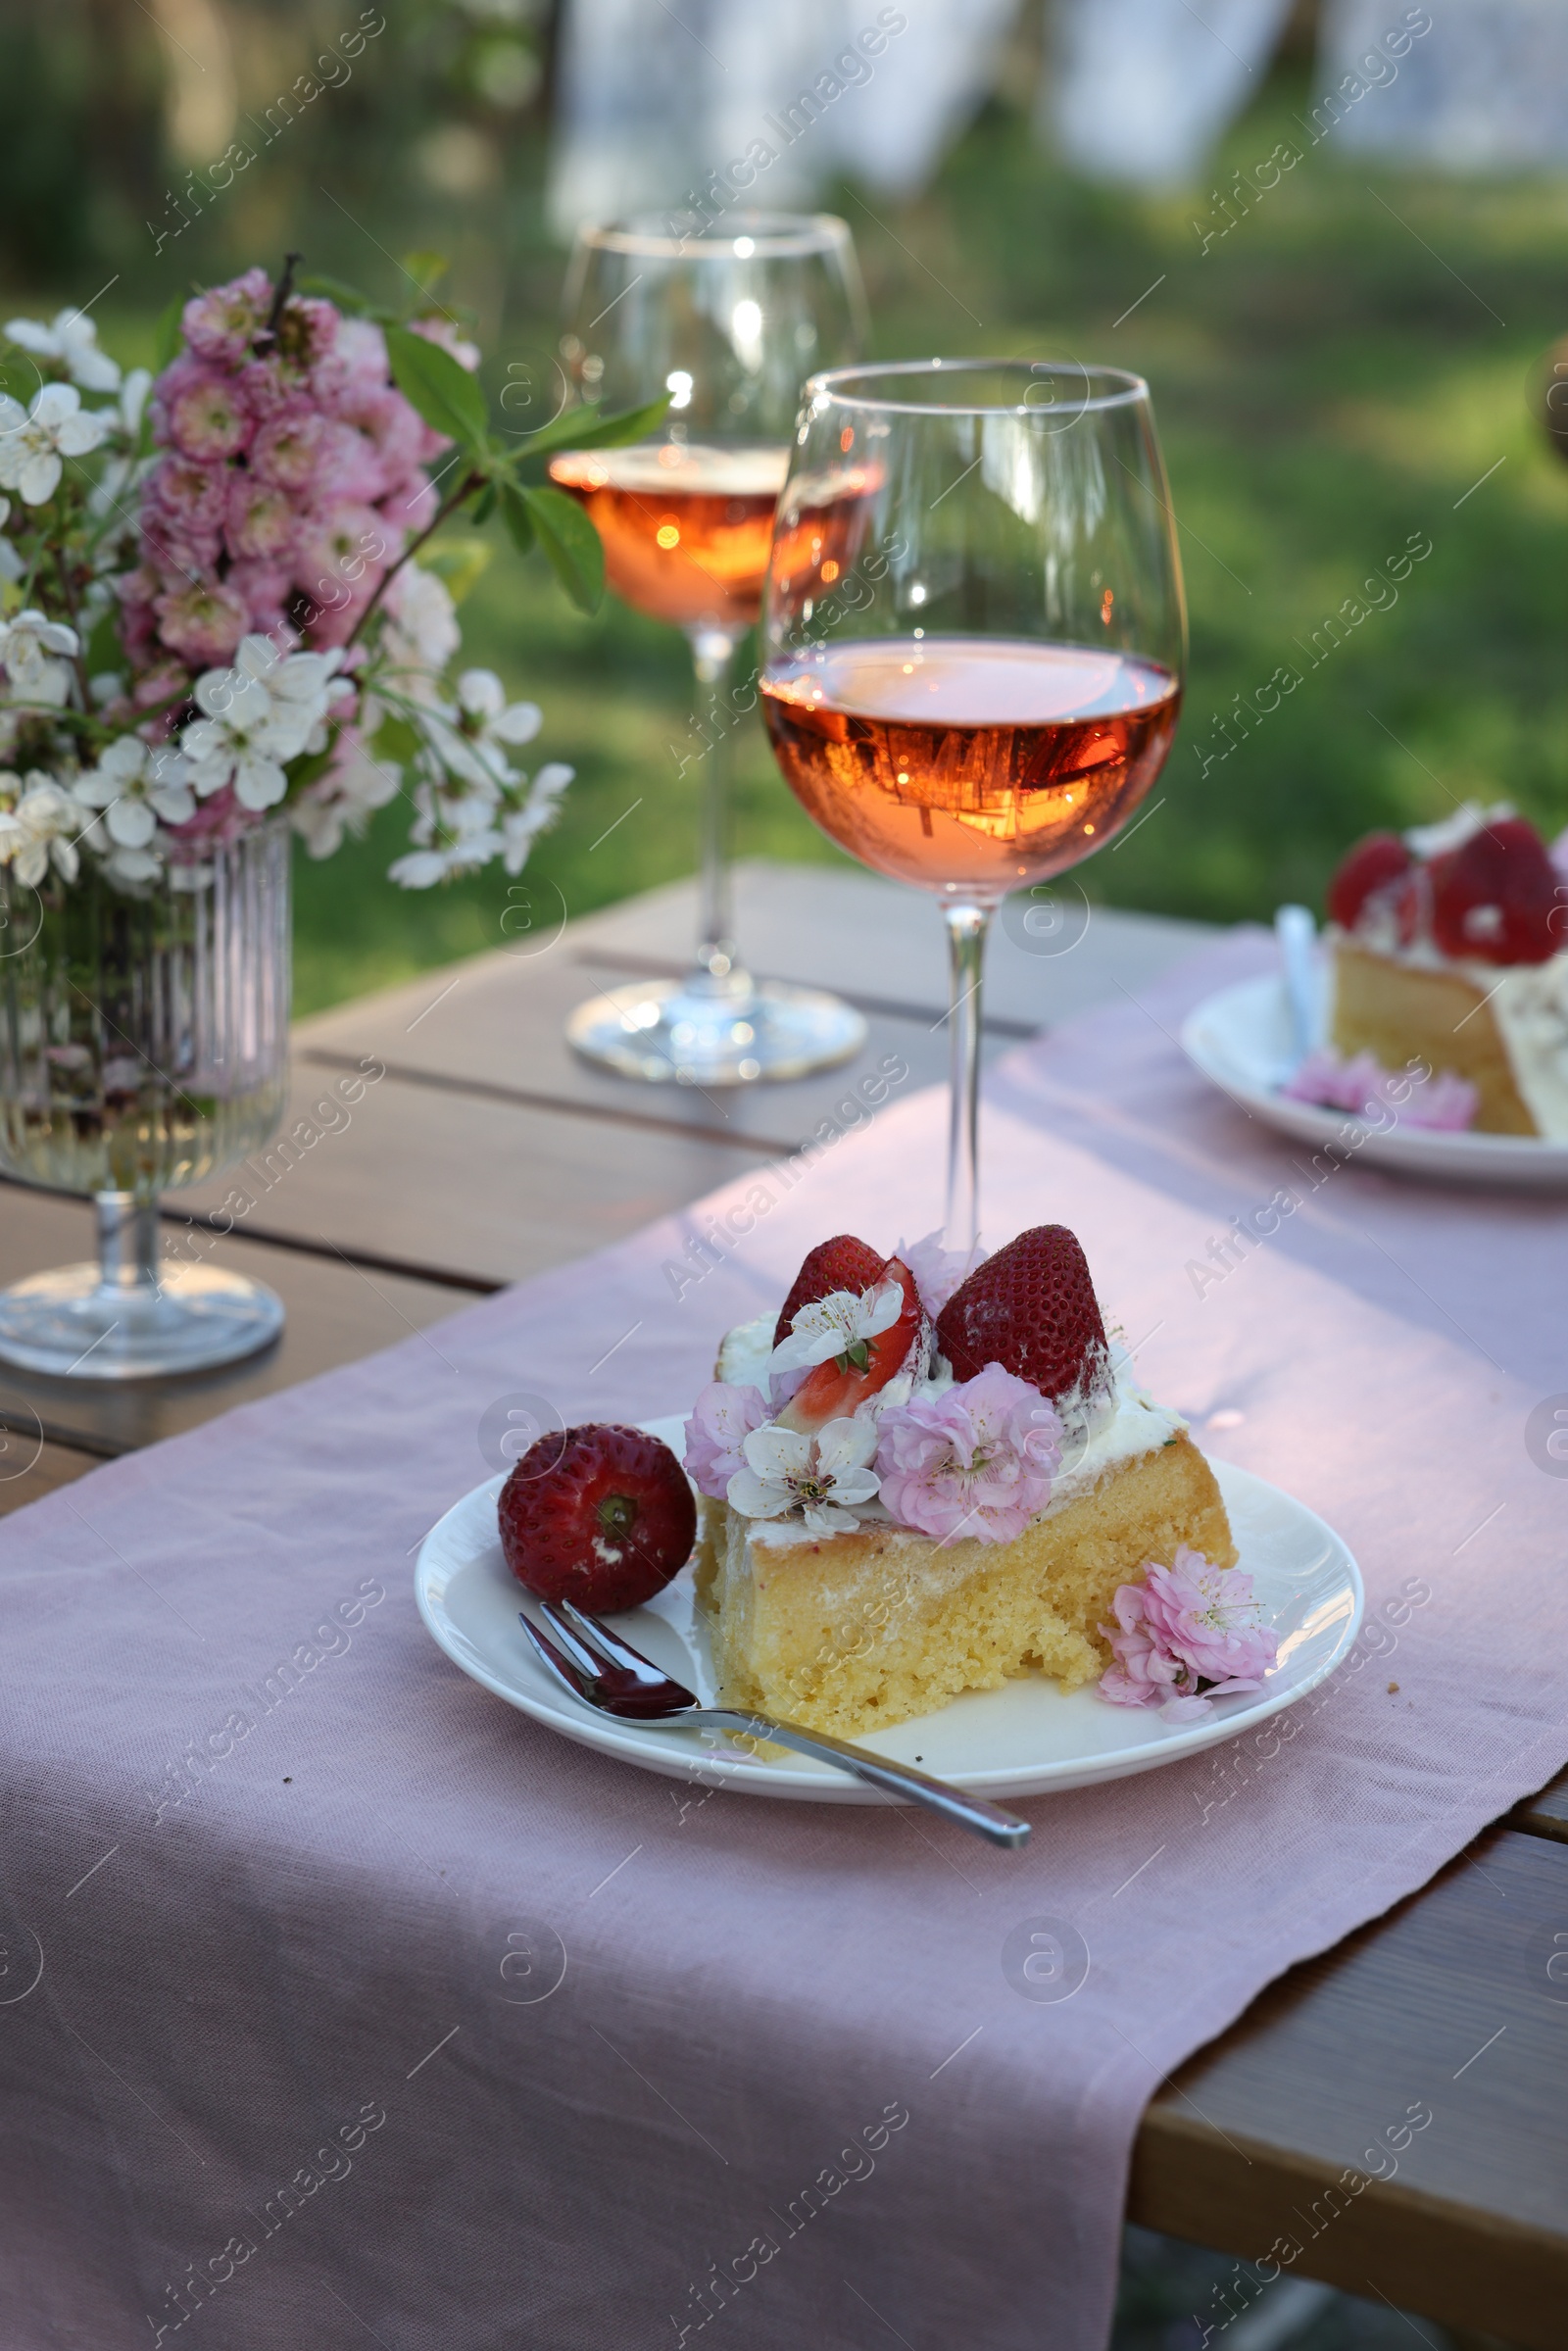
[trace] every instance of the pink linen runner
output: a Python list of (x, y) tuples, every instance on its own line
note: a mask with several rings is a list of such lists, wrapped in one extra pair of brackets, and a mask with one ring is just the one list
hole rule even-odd
[[(800, 2347), (1098, 2351), (1107, 2332), (1129, 2147), (1158, 2079), (1233, 2020), (1267, 1981), (1404, 1896), (1566, 1759), (1562, 1489), (1526, 1448), (1528, 1415), (1565, 1382), (1561, 1343), (1562, 1203), (1423, 1188), (1351, 1165), (1327, 1174), (1206, 1087), (1173, 1043), (1188, 1005), (1267, 955), (1244, 933), (1160, 985), (1008, 1057), (989, 1085), (983, 1200), (990, 1243), (1042, 1219), (1071, 1224), (1154, 1393), (1188, 1412), (1200, 1442), (1296, 1493), (1342, 1531), (1363, 1564), (1376, 1637), (1293, 1739), (1027, 1805), (1037, 1835), (1016, 1858), (910, 1811), (794, 1805), (647, 1776), (552, 1736), (468, 1682), (425, 1638), (412, 1599), (413, 1551), (432, 1519), (486, 1472), (475, 1431), (495, 1399), (534, 1391), (572, 1418), (662, 1414), (688, 1404), (725, 1325), (777, 1301), (809, 1244), (846, 1228), (887, 1247), (937, 1222), (946, 1104), (936, 1092), (890, 1102), (808, 1170), (745, 1176), (684, 1217), (466, 1312), (385, 1354), (114, 1464), (0, 1526), (6, 1917), (0, 1997), (6, 2351), (124, 2344), (466, 2351), (800, 2351)], [(1091, 1956), (1072, 1998), (1033, 1998), (1019, 1961), (1042, 1918)], [(1233, 1231), (1283, 1191), (1301, 1201), (1258, 1247)]]

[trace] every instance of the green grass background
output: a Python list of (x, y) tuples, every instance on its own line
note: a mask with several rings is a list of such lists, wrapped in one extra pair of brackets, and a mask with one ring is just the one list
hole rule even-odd
[[(1317, 901), (1340, 849), (1366, 827), (1437, 817), (1467, 794), (1509, 798), (1552, 833), (1568, 821), (1563, 648), (1568, 610), (1568, 469), (1548, 447), (1537, 417), (1544, 352), (1568, 326), (1568, 180), (1470, 181), (1374, 169), (1324, 140), (1205, 253), (1195, 222), (1222, 219), (1206, 192), (1153, 200), (1071, 180), (1035, 144), (1022, 116), (996, 102), (952, 152), (932, 188), (908, 205), (867, 204), (849, 186), (830, 197), (856, 228), (881, 354), (1063, 354), (1136, 367), (1152, 381), (1180, 525), (1191, 614), (1191, 666), (1183, 729), (1154, 797), (1165, 803), (1119, 854), (1080, 869), (1092, 898), (1220, 920), (1264, 915), (1286, 895)], [(683, 641), (612, 601), (590, 621), (569, 609), (537, 559), (522, 563), (503, 542), (464, 611), (466, 653), (545, 707), (535, 757), (568, 759), (578, 771), (559, 825), (536, 849), (529, 876), (577, 915), (692, 868), (698, 766), (677, 772), (693, 701)], [(514, 157), (505, 200), (485, 210), (411, 202), (391, 157), (348, 183), (347, 213), (329, 210), (294, 158), (295, 193), (256, 187), (181, 258), (199, 275), (256, 259), (259, 235), (309, 245), (314, 263), (390, 292), (398, 243), (451, 243), (460, 292), (475, 285), (493, 392), (514, 354), (550, 347), (563, 258), (542, 229), (539, 153)], [(297, 1003), (306, 1011), (500, 941), (508, 883), (499, 870), (431, 894), (402, 894), (382, 878), (406, 837), (408, 806), (394, 802), (362, 844), (298, 872)], [(1302, 656), (1298, 644), (1414, 532), (1433, 541), (1391, 611), (1374, 613), (1229, 758), (1201, 770), (1212, 715)], [(754, 716), (736, 732), (739, 849), (801, 861), (839, 859), (786, 795)], [(1210, 184), (1254, 171), (1282, 137), (1304, 149), (1308, 86), (1298, 64), (1282, 71), (1228, 139)], [(110, 341), (145, 330), (124, 312)]]

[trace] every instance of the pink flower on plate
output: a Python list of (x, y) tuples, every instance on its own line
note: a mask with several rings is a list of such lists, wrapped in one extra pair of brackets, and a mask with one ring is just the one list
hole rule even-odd
[(1429, 1069), (1386, 1070), (1368, 1050), (1347, 1061), (1325, 1047), (1308, 1053), (1279, 1092), (1287, 1099), (1341, 1109), (1358, 1117), (1388, 1111), (1410, 1128), (1453, 1132), (1469, 1129), (1480, 1102), (1475, 1086), (1450, 1071), (1434, 1076)]
[(986, 1543), (1010, 1541), (1050, 1503), (1053, 1475), (1061, 1458), (1061, 1423), (1054, 1407), (1025, 1382), (993, 1363), (976, 1376), (937, 1396), (889, 1407), (881, 1414), (876, 1464), (883, 1500), (894, 1519), (944, 1542), (966, 1537)]
[(299, 511), (287, 492), (270, 485), (245, 470), (234, 470), (229, 483), (224, 534), (229, 553), (235, 559), (283, 563), (293, 554), (299, 531)]
[(1145, 1584), (1120, 1586), (1112, 1602), (1117, 1628), (1103, 1627), (1117, 1662), (1101, 1677), (1100, 1694), (1113, 1703), (1128, 1706), (1157, 1704), (1168, 1720), (1198, 1720), (1209, 1714), (1213, 1697), (1256, 1691), (1277, 1661), (1277, 1638), (1262, 1622), (1250, 1576), (1214, 1567), (1201, 1553), (1181, 1545), (1171, 1566), (1148, 1563)]
[(296, 494), (314, 489), (318, 477), (326, 421), (310, 403), (294, 395), (268, 416), (258, 431), (248, 462), (258, 480)]
[(714, 1499), (725, 1499), (730, 1480), (748, 1465), (743, 1449), (745, 1438), (769, 1419), (768, 1405), (757, 1387), (713, 1382), (702, 1391), (685, 1425), (685, 1465), (700, 1492)]
[(232, 378), (186, 356), (165, 372), (155, 391), (158, 438), (172, 442), (185, 456), (207, 464), (226, 459), (247, 449), (255, 432), (254, 419), (240, 401)]
[(180, 324), (187, 345), (203, 359), (231, 368), (242, 364), (254, 339), (270, 316), (274, 287), (264, 269), (256, 267), (229, 283), (212, 289), (186, 303)]

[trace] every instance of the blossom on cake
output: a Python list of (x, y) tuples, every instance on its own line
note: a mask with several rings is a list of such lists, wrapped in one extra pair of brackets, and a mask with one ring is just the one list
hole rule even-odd
[(771, 1424), (754, 1429), (743, 1440), (744, 1466), (728, 1481), (727, 1500), (741, 1515), (754, 1519), (798, 1519), (808, 1533), (825, 1537), (857, 1530), (859, 1509), (876, 1498), (880, 1482), (869, 1466), (878, 1446), (875, 1421), (843, 1418), (829, 1421), (811, 1435)]
[(835, 1292), (803, 1307), (796, 1313), (790, 1333), (773, 1348), (768, 1364), (770, 1376), (808, 1370), (837, 1357), (844, 1366), (865, 1367), (869, 1342), (893, 1328), (904, 1310), (904, 1293), (898, 1281), (888, 1280), (858, 1294), (848, 1291)]
[(1481, 1099), (1475, 1085), (1451, 1072), (1434, 1073), (1417, 1069), (1387, 1071), (1367, 1050), (1347, 1061), (1325, 1047), (1309, 1052), (1280, 1091), (1285, 1098), (1365, 1116), (1378, 1109), (1394, 1108), (1409, 1127), (1456, 1133), (1470, 1128)]
[(768, 1402), (755, 1386), (713, 1382), (702, 1391), (685, 1425), (685, 1467), (701, 1493), (713, 1499), (726, 1499), (730, 1480), (746, 1468), (743, 1441), (769, 1418)]
[(977, 1242), (966, 1251), (947, 1249), (941, 1231), (934, 1231), (910, 1246), (900, 1241), (894, 1255), (913, 1273), (921, 1303), (934, 1322), (964, 1280), (989, 1254)]
[(1061, 1459), (1062, 1423), (1054, 1407), (1027, 1383), (993, 1363), (971, 1379), (935, 1397), (917, 1398), (889, 1408), (881, 1414), (876, 1461), (883, 1501), (895, 1520), (943, 1542), (968, 1537), (987, 1543), (1011, 1542), (1050, 1503), (1053, 1476)]
[(1145, 1584), (1120, 1586), (1112, 1601), (1117, 1626), (1100, 1628), (1109, 1640), (1116, 1661), (1101, 1678), (1099, 1693), (1112, 1703), (1129, 1706), (1155, 1704), (1172, 1721), (1198, 1720), (1210, 1713), (1212, 1698), (1258, 1690), (1277, 1660), (1277, 1637), (1264, 1625), (1250, 1575), (1217, 1568), (1202, 1554), (1183, 1545), (1170, 1566), (1148, 1563)]

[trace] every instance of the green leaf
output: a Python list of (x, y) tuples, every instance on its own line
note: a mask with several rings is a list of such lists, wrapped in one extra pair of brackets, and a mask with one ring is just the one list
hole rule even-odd
[(420, 746), (420, 739), (411, 721), (395, 714), (387, 714), (368, 746), (373, 756), (387, 763), (403, 764), (413, 759)]
[(393, 326), (385, 334), (394, 382), (427, 423), (450, 439), (468, 449), (482, 449), (488, 422), (487, 403), (481, 386), (448, 351), (407, 328)]
[(581, 611), (596, 612), (604, 594), (604, 553), (598, 534), (582, 509), (562, 490), (547, 486), (525, 488), (520, 491), (541, 545), (564, 589)]
[(421, 566), (436, 573), (444, 582), (455, 604), (461, 605), (476, 584), (491, 561), (494, 551), (489, 540), (470, 535), (451, 534), (429, 543), (420, 550), (418, 561)]
[(429, 294), (432, 289), (448, 271), (451, 264), (446, 256), (432, 250), (416, 249), (403, 254), (400, 266), (407, 275), (414, 280), (421, 294)]
[(667, 396), (617, 416), (602, 416), (594, 408), (578, 407), (569, 409), (552, 422), (526, 437), (515, 453), (519, 463), (525, 463), (566, 447), (574, 450), (622, 445), (642, 439), (665, 417), (671, 401)]
[(536, 534), (526, 496), (522, 489), (514, 482), (503, 479), (499, 485), (502, 515), (508, 531), (519, 554), (527, 556), (536, 544)]
[(471, 510), (472, 518), (479, 523), (487, 522), (495, 511), (496, 501), (496, 486), (493, 479), (486, 482), (480, 490)]
[(181, 322), (185, 298), (177, 295), (160, 315), (155, 331), (153, 364), (155, 370), (161, 372), (178, 354), (181, 347)]
[(402, 315), (373, 303), (357, 288), (346, 281), (327, 273), (310, 273), (297, 280), (299, 292), (328, 299), (347, 316), (366, 317), (382, 322), (398, 319)]
[(119, 606), (117, 601), (100, 614), (93, 627), (84, 648), (84, 660), (89, 676), (113, 672), (122, 668), (125, 659), (119, 633)]

